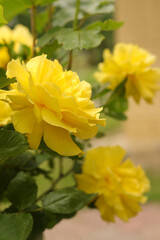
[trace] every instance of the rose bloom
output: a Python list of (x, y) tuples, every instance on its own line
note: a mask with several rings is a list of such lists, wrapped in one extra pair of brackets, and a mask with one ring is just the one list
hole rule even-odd
[(5, 68), (7, 64), (10, 60), (10, 58), (7, 47), (0, 47), (0, 68)]
[[(13, 30), (11, 29), (6, 25), (4, 25), (0, 27), (0, 45), (4, 45), (2, 46), (0, 46), (0, 68), (6, 68), (7, 64), (11, 59), (11, 57), (8, 50), (8, 46), (12, 43), (14, 43), (14, 45), (12, 47), (12, 51), (17, 55), (21, 53), (22, 54), (27, 56), (24, 57), (28, 58), (30, 56), (31, 52), (32, 43), (33, 39), (32, 35), (29, 31), (28, 28), (20, 24), (17, 24)], [(27, 50), (21, 47), (24, 46), (28, 47), (28, 51), (25, 51)]]
[(19, 60), (12, 60), (7, 67), (7, 77), (10, 78), (16, 77), (18, 83), (12, 84), (12, 90), (8, 91), (1, 90), (0, 93), (1, 98), (8, 99), (10, 106), (13, 111), (11, 117), (15, 130), (23, 134), (26, 134), (31, 148), (37, 149), (41, 141), (42, 137), (47, 146), (61, 155), (70, 156), (79, 154), (82, 152), (72, 139), (70, 133), (82, 139), (88, 139), (94, 137), (97, 132), (97, 124), (105, 125), (105, 119), (99, 119), (101, 108), (95, 108), (94, 103), (90, 100), (91, 96), (91, 85), (85, 81), (80, 81), (78, 75), (71, 71), (64, 71), (56, 59), (54, 62), (47, 60), (45, 54), (31, 59), (27, 64), (21, 64)]
[(10, 113), (11, 115), (11, 109), (8, 103), (5, 102), (0, 100), (0, 127), (4, 126), (9, 123), (11, 122)]
[(124, 221), (128, 221), (128, 219), (136, 215), (141, 209), (140, 204), (146, 202), (146, 198), (143, 194), (149, 190), (150, 186), (149, 181), (146, 176), (144, 171), (140, 166), (136, 167), (129, 159), (122, 161), (126, 153), (124, 149), (119, 146), (113, 146), (111, 147), (99, 147), (89, 150), (86, 154), (82, 171), (82, 174), (77, 174), (76, 177), (79, 188), (85, 192), (90, 193), (97, 193), (98, 195), (95, 201), (95, 205), (99, 210), (103, 219), (106, 221), (113, 222), (115, 221), (115, 216), (117, 216)]
[(139, 102), (140, 98), (144, 98), (147, 102), (151, 102), (154, 96), (156, 91), (160, 89), (159, 85), (160, 77), (160, 69), (151, 67), (151, 66), (155, 61), (155, 56), (151, 54), (147, 51), (135, 45), (129, 44), (119, 43), (114, 46), (113, 55), (109, 49), (105, 49), (103, 54), (104, 62), (99, 64), (99, 72), (95, 72), (95, 78), (101, 83), (108, 83), (108, 88), (113, 90), (121, 83), (125, 80), (126, 96), (132, 96), (136, 102)]

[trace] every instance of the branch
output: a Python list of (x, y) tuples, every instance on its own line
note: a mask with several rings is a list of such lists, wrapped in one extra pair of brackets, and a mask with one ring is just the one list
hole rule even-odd
[(51, 3), (48, 7), (48, 20), (45, 30), (46, 32), (50, 30), (52, 26), (52, 20), (54, 9), (54, 7)]
[(73, 51), (72, 49), (69, 53), (69, 57), (68, 66), (68, 70), (71, 70), (72, 66), (72, 62), (73, 56), (72, 55)]
[(80, 0), (77, 0), (76, 3), (76, 9), (74, 21), (73, 25), (73, 29), (76, 30), (77, 26), (77, 23), (79, 11), (80, 4)]
[[(58, 178), (52, 183), (51, 187), (39, 196), (36, 200), (36, 202), (37, 202), (42, 199), (45, 195), (52, 191), (62, 178), (64, 178), (70, 174), (72, 171), (73, 173), (73, 168), (70, 169), (65, 173), (63, 175), (62, 171), (62, 167), (61, 170), (60, 170)], [(62, 166), (61, 162), (62, 163), (61, 161), (60, 166)]]
[[(79, 10), (80, 4), (80, 0), (76, 0), (76, 9), (73, 25), (73, 29), (76, 30), (77, 29), (77, 25)], [(72, 66), (72, 62), (73, 56), (72, 58), (73, 51), (72, 49), (69, 53), (69, 54), (68, 69), (71, 70)]]
[(33, 36), (32, 51), (32, 57), (36, 56), (35, 55), (35, 51), (36, 39), (36, 7), (34, 3), (34, 0), (33, 1), (32, 0), (33, 4), (31, 8), (31, 31)]

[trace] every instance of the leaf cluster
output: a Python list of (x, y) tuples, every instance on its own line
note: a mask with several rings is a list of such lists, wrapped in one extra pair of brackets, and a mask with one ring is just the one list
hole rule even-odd
[[(0, 209), (0, 235), (2, 240), (13, 239), (17, 239), (24, 240), (28, 239), (32, 240), (42, 235), (43, 231), (47, 228), (50, 228), (54, 226), (63, 219), (73, 217), (76, 213), (79, 210), (95, 198), (96, 194), (87, 194), (73, 187), (64, 189), (54, 190), (51, 188), (40, 196), (38, 196), (38, 187), (36, 179), (36, 176), (42, 175), (46, 178), (56, 183), (60, 180), (62, 176), (66, 176), (70, 173), (72, 169), (63, 174), (61, 171), (61, 175), (55, 180), (50, 177), (50, 172), (40, 167), (46, 160), (50, 169), (54, 168), (53, 159), (58, 156), (55, 152), (47, 151), (47, 147), (42, 142), (40, 148), (45, 150), (38, 150), (38, 152), (30, 151), (27, 141), (25, 136), (13, 130), (12, 124), (0, 129), (0, 201), (2, 205), (2, 209)], [(77, 165), (73, 164), (73, 169), (77, 169)]]
[[(58, 182), (65, 177), (73, 173), (80, 173), (82, 168), (82, 159), (76, 159), (79, 157), (71, 157), (72, 165), (71, 169), (64, 172), (62, 164), (63, 158), (48, 148), (42, 141), (37, 151), (30, 150), (25, 136), (15, 131), (11, 124), (0, 129), (0, 201), (2, 206), (0, 209), (0, 239), (3, 240), (29, 240), (42, 239), (43, 230), (51, 228), (65, 218), (71, 218), (83, 207), (89, 204), (96, 198), (97, 194), (87, 194), (73, 187), (60, 189), (56, 188)], [(70, 70), (72, 63), (72, 54), (74, 50), (92, 49), (100, 45), (104, 39), (106, 32), (115, 30), (122, 26), (123, 22), (117, 22), (112, 19), (107, 20), (107, 15), (114, 11), (114, 0), (83, 0), (79, 1), (67, 0), (13, 0), (0, 0), (0, 24), (5, 24), (7, 21), (14, 25), (14, 21), (19, 14), (26, 16), (29, 20), (31, 9), (36, 9), (35, 17), (36, 25), (37, 39), (36, 44), (39, 50), (36, 54), (47, 53), (49, 58), (56, 58), (65, 64), (66, 56), (69, 57), (68, 66)], [(124, 84), (123, 82), (113, 93), (106, 88), (96, 90), (93, 98), (98, 99), (105, 98), (104, 109), (104, 113), (120, 120), (126, 119), (124, 113), (127, 108), (127, 101), (125, 97)], [(31, 50), (25, 46), (21, 46), (21, 51), (17, 54), (13, 51), (14, 47), (14, 43), (2, 45), (7, 47), (11, 58), (20, 58), (20, 60), (26, 60)], [(51, 187), (40, 195), (36, 178), (41, 175), (50, 182)], [(10, 84), (15, 82), (16, 78), (7, 79), (5, 69), (0, 69), (0, 88), (8, 88)], [(54, 178), (50, 175), (54, 168), (56, 158), (60, 164), (58, 178)], [(82, 150), (90, 142), (79, 141), (76, 137), (72, 137)], [(46, 162), (48, 167), (47, 170), (41, 166)]]

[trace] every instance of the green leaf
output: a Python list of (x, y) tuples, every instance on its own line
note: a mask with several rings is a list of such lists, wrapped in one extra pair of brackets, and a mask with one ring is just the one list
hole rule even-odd
[(28, 149), (28, 143), (24, 135), (21, 134), (15, 131), (10, 130), (6, 130), (2, 129), (0, 131), (0, 162), (3, 159), (13, 156), (17, 156), (19, 155)]
[(34, 5), (41, 5), (41, 6), (52, 3), (53, 2), (57, 0), (33, 0), (35, 1), (29, 0), (13, 0), (15, 1), (9, 0), (0, 0), (0, 4), (2, 5), (4, 10), (4, 14), (5, 18), (9, 21), (13, 18), (19, 14), (23, 12), (27, 9), (32, 7), (34, 1)]
[(80, 10), (86, 13), (87, 14), (93, 15), (96, 14), (108, 14), (114, 12), (115, 9), (114, 4), (114, 0), (106, 0), (108, 1), (100, 0), (81, 0)]
[[(82, 12), (86, 15), (87, 13), (87, 15), (104, 14), (112, 13), (113, 12), (115, 8), (114, 7), (114, 0), (106, 0), (108, 1), (100, 0), (81, 0), (80, 3), (80, 12)], [(56, 7), (65, 8), (63, 9), (70, 8), (75, 9), (75, 1), (71, 0), (63, 1), (65, 0), (58, 0), (55, 4)]]
[(55, 35), (55, 38), (58, 40), (59, 44), (63, 44), (63, 48), (66, 50), (71, 50), (77, 48), (82, 50), (83, 48), (88, 49), (94, 48), (98, 46), (104, 40), (104, 36), (101, 34), (100, 33), (100, 28), (98, 27), (90, 30), (88, 30), (84, 29), (75, 31), (73, 29), (69, 28), (63, 28), (58, 31)]
[(68, 214), (54, 214), (50, 212), (43, 210), (40, 211), (31, 213), (33, 214), (32, 215), (34, 222), (31, 234), (30, 234), (28, 239), (26, 240), (38, 240), (42, 239), (40, 237), (42, 233), (45, 229), (50, 229), (52, 228), (63, 219), (70, 218), (72, 218), (75, 214), (76, 213)]
[(110, 100), (108, 100), (106, 105), (108, 105), (112, 102), (116, 100), (117, 98), (121, 97), (125, 97), (125, 88), (126, 78), (124, 81), (117, 86), (111, 95), (109, 99)]
[(58, 223), (56, 216), (56, 215), (46, 211), (42, 210), (43, 211), (33, 212), (32, 215), (34, 224), (33, 225), (32, 231), (27, 240), (33, 240), (37, 239), (38, 240), (41, 235), (46, 228), (51, 228)]
[(44, 29), (48, 21), (48, 18), (47, 11), (43, 12), (41, 12), (36, 14), (36, 31), (39, 33), (41, 33)]
[[(53, 25), (56, 26), (61, 26), (61, 27), (66, 25), (68, 23), (74, 20), (75, 12), (75, 8), (67, 7), (68, 8), (63, 8), (58, 10), (54, 15), (53, 20)], [(78, 15), (78, 19), (82, 19), (83, 16), (82, 13), (79, 13)]]
[(7, 22), (4, 17), (3, 14), (3, 8), (0, 4), (0, 24), (6, 24)]
[(60, 46), (57, 41), (58, 40), (54, 40), (54, 41), (49, 44), (48, 44), (41, 48), (41, 52), (45, 54), (47, 54), (48, 58), (53, 59), (54, 57), (55, 52)]
[(121, 121), (126, 120), (127, 120), (127, 116), (122, 112), (106, 112), (106, 116), (107, 115), (118, 120), (123, 120)]
[(111, 31), (116, 30), (122, 26), (123, 26), (124, 22), (116, 22), (115, 20), (111, 19), (105, 21), (104, 22), (100, 21), (95, 22), (87, 26), (86, 29), (94, 29), (96, 27), (100, 27), (102, 31)]
[(39, 39), (37, 44), (40, 48), (44, 46), (53, 40), (56, 33), (59, 29), (59, 27), (54, 27), (54, 28), (50, 30), (40, 38)]
[(103, 88), (105, 87), (102, 88), (97, 92), (93, 95), (92, 99), (100, 98), (101, 97), (105, 95), (112, 90), (105, 88), (107, 87)]
[(53, 192), (50, 193), (42, 199), (42, 204), (44, 209), (50, 212), (60, 214), (68, 214), (73, 213), (81, 209), (82, 208), (92, 200), (96, 195), (97, 194), (86, 194), (86, 193), (74, 188), (69, 188), (71, 189), (65, 189), (57, 190)]
[(9, 21), (14, 17), (28, 8), (32, 6), (32, 1), (30, 0), (13, 0), (15, 1), (9, 0), (0, 0), (0, 4), (2, 5), (4, 10), (4, 14), (5, 18)]
[(0, 88), (3, 88), (8, 85), (15, 82), (16, 80), (16, 78), (14, 78), (8, 79), (6, 76), (6, 71), (4, 69), (0, 68)]
[(11, 181), (11, 179), (15, 177), (17, 173), (17, 169), (4, 166), (1, 166), (0, 169), (0, 199), (3, 195), (3, 194), (6, 190), (10, 181)]
[(96, 28), (90, 30), (84, 29), (75, 31), (71, 28), (63, 28), (55, 27), (49, 31), (38, 40), (38, 44), (36, 44), (40, 47), (43, 47), (54, 39), (58, 39), (57, 40), (60, 46), (62, 44), (64, 49), (67, 50), (69, 50), (77, 48), (81, 49), (85, 48), (86, 49), (90, 49), (98, 46), (103, 41), (104, 37), (101, 33), (100, 35), (100, 27), (96, 27)]
[(19, 172), (15, 178), (11, 180), (7, 190), (7, 194), (8, 198), (16, 208), (22, 211), (23, 210), (32, 206), (33, 203), (35, 202), (37, 194), (37, 190), (38, 190), (37, 186), (35, 182), (31, 177), (26, 174), (22, 172)]
[(107, 106), (109, 110), (109, 111), (118, 112), (123, 112), (127, 110), (128, 108), (128, 101), (124, 96), (120, 96), (122, 97), (119, 97), (112, 101), (108, 104), (107, 105)]
[(32, 217), (30, 214), (26, 213), (17, 213), (15, 214), (0, 214), (0, 239), (3, 240), (26, 240), (28, 236), (32, 229), (33, 221)]

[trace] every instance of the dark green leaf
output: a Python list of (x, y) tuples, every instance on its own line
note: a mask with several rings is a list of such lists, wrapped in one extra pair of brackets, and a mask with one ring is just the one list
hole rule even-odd
[(3, 159), (13, 156), (15, 156), (19, 155), (28, 149), (28, 143), (25, 137), (21, 134), (15, 131), (10, 130), (6, 130), (2, 129), (0, 131), (0, 162)]
[(59, 30), (59, 27), (56, 27), (50, 30), (40, 38), (39, 39), (37, 44), (40, 48), (44, 46), (53, 40), (56, 32)]
[(55, 38), (58, 40), (59, 44), (63, 44), (63, 48), (66, 50), (71, 50), (77, 48), (82, 50), (83, 48), (88, 49), (90, 49), (98, 46), (103, 41), (104, 37), (101, 33), (100, 35), (100, 28), (98, 27), (90, 30), (88, 30), (84, 29), (75, 31), (73, 29), (69, 28), (63, 28), (58, 31), (55, 35)]
[(48, 44), (41, 48), (41, 52), (45, 54), (47, 54), (48, 58), (52, 59), (55, 53), (55, 52), (60, 46), (57, 41), (58, 40), (54, 40), (52, 43)]
[(119, 97), (109, 103), (107, 106), (109, 110), (109, 111), (116, 112), (123, 112), (127, 110), (128, 108), (128, 101), (124, 96), (120, 96), (122, 97)]
[(34, 202), (36, 200), (37, 192), (37, 186), (35, 182), (31, 177), (26, 174), (22, 172), (19, 172), (17, 175), (10, 183), (7, 190), (8, 194), (7, 194), (9, 199), (13, 204), (16, 207), (20, 210), (23, 210), (30, 207)]
[(95, 94), (92, 98), (93, 99), (95, 99), (101, 97), (105, 95), (109, 92), (110, 92), (110, 89), (108, 89), (105, 87), (106, 88), (102, 88), (96, 93)]
[(118, 85), (111, 95), (108, 101), (107, 100), (107, 105), (108, 105), (112, 102), (116, 100), (117, 98), (121, 97), (125, 97), (125, 88), (126, 78), (123, 82)]
[(32, 217), (30, 214), (26, 213), (17, 213), (15, 214), (0, 214), (0, 239), (3, 240), (26, 240), (28, 236), (31, 231), (33, 223)]
[(55, 191), (50, 193), (42, 199), (42, 204), (44, 209), (50, 212), (60, 214), (68, 214), (73, 213), (81, 209), (82, 208), (92, 200), (96, 195), (97, 194), (86, 194), (86, 193), (74, 188), (69, 188), (71, 189), (64, 189)]
[[(56, 26), (64, 26), (71, 21), (75, 20), (74, 19), (75, 12), (75, 8), (67, 7), (68, 8), (63, 8), (59, 10), (54, 14), (53, 21), (53, 25)], [(80, 13), (79, 12), (78, 19), (80, 19), (84, 16)]]
[(6, 24), (7, 22), (4, 17), (3, 14), (3, 8), (0, 4), (0, 24)]
[(7, 188), (9, 183), (11, 180), (11, 179), (15, 177), (17, 173), (17, 169), (13, 168), (9, 168), (5, 166), (2, 167), (1, 165), (0, 172), (0, 200), (1, 198), (3, 195), (3, 194)]
[(34, 223), (33, 226), (32, 231), (28, 239), (28, 240), (32, 240), (39, 239), (38, 237), (40, 237), (43, 232), (46, 228), (51, 228), (58, 223), (58, 221), (55, 214), (50, 213), (43, 210), (38, 212), (33, 212), (32, 215)]
[(106, 112), (106, 116), (107, 115), (118, 120), (123, 120), (121, 121), (126, 120), (127, 120), (127, 116), (122, 112)]
[(33, 228), (31, 233), (28, 239), (26, 240), (37, 240), (41, 239), (42, 233), (45, 229), (50, 229), (52, 228), (63, 219), (70, 218), (72, 218), (75, 214), (76, 213), (68, 214), (54, 214), (50, 212), (43, 210), (42, 210), (38, 212), (33, 212), (32, 215), (34, 222)]
[(8, 79), (6, 76), (6, 71), (4, 69), (0, 68), (0, 88), (3, 88), (8, 85), (15, 82), (17, 80), (14, 78)]

